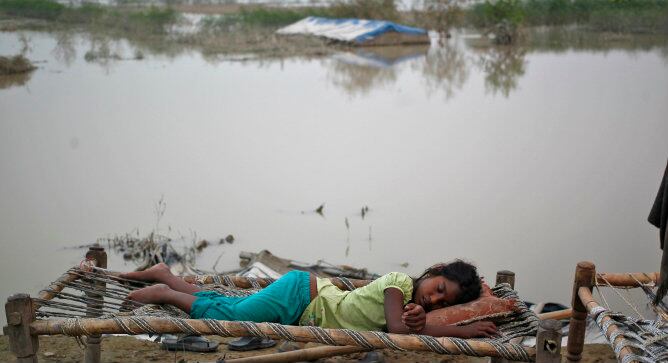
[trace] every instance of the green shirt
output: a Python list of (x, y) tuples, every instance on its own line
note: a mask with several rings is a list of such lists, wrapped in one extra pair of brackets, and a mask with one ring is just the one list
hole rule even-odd
[(402, 291), (404, 306), (411, 300), (413, 288), (413, 281), (408, 275), (398, 272), (391, 272), (375, 280), (366, 286), (350, 291), (343, 291), (333, 284), (329, 279), (317, 278), (317, 285), (318, 295), (310, 303), (302, 314), (299, 323), (301, 325), (312, 325), (324, 328), (344, 328), (361, 331), (368, 330), (374, 331), (385, 330), (386, 324), (384, 309), (384, 291), (388, 288), (396, 288)]

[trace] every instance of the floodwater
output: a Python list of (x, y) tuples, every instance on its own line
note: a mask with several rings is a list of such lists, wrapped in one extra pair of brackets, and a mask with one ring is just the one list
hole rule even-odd
[[(157, 52), (125, 42), (63, 33), (0, 33), (0, 55), (24, 53), (40, 67), (27, 76), (0, 79), (0, 245), (0, 301), (15, 292), (35, 293), (80, 260), (85, 250), (69, 248), (135, 230), (144, 236), (154, 229), (178, 239), (214, 241), (233, 233), (235, 243), (211, 247), (198, 256), (197, 267), (222, 271), (236, 267), (239, 252), (268, 249), (276, 255), (311, 262), (323, 259), (333, 263), (363, 266), (374, 272), (403, 271), (415, 276), (431, 264), (459, 257), (475, 262), (484, 276), (493, 281), (496, 270), (508, 269), (517, 272), (517, 288), (526, 300), (569, 303), (575, 263), (592, 259), (602, 271), (657, 271), (660, 258), (657, 230), (646, 222), (668, 155), (668, 51), (666, 39), (648, 41), (618, 40), (547, 39), (537, 45), (518, 48), (480, 47), (481, 40), (458, 36), (443, 47), (395, 49), (341, 53), (328, 58), (239, 61), (212, 59), (194, 51)], [(120, 271), (135, 268), (117, 255), (110, 256), (110, 267)], [(167, 207), (160, 219), (155, 208), (162, 197)], [(311, 212), (324, 202), (324, 216)], [(370, 209), (363, 219), (360, 210), (366, 205)]]

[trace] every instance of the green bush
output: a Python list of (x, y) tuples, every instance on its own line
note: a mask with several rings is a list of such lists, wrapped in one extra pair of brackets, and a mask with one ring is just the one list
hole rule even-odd
[(397, 21), (401, 18), (395, 0), (353, 0), (347, 1), (341, 0), (337, 0), (330, 6), (331, 16), (339, 18), (350, 18), (371, 19)]
[(0, 0), (0, 11), (10, 15), (24, 17), (54, 20), (59, 17), (66, 7), (54, 1), (46, 0)]
[(523, 22), (530, 25), (564, 25), (575, 24), (586, 25), (597, 30), (626, 31), (664, 31), (668, 26), (668, 0), (496, 0), (486, 0), (485, 2), (476, 4), (469, 9), (467, 17), (469, 23), (478, 27), (488, 27), (504, 21), (517, 25)]
[(166, 25), (174, 23), (178, 18), (178, 13), (174, 10), (170, 8), (164, 8), (150, 7), (148, 10), (129, 14), (129, 21), (135, 25), (140, 26), (147, 26), (156, 30), (163, 30)]
[(483, 3), (477, 4), (474, 10), (480, 18), (480, 25), (487, 26), (492, 26), (503, 22), (514, 26), (518, 26), (523, 22), (525, 15), (523, 4), (520, 0), (487, 0)]
[(237, 18), (239, 22), (250, 25), (267, 26), (277, 26), (290, 24), (309, 16), (329, 16), (330, 14), (326, 8), (277, 8), (255, 7), (243, 7)]

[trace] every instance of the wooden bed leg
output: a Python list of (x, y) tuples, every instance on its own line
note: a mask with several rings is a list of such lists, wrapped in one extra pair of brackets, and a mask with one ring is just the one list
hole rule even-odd
[(566, 359), (571, 362), (579, 362), (582, 357), (582, 353), (584, 346), (584, 340), (586, 329), (587, 310), (578, 296), (578, 288), (583, 287), (593, 288), (595, 276), (595, 266), (592, 262), (586, 261), (582, 261), (577, 264), (573, 286), (572, 305), (573, 312), (570, 321)]
[(561, 333), (561, 324), (558, 320), (542, 320), (539, 325), (536, 340), (536, 363), (561, 363), (561, 342), (562, 338)]
[[(93, 335), (86, 338), (86, 346), (84, 354), (84, 363), (99, 363), (101, 360), (101, 335)], [(107, 255), (103, 247), (97, 246), (90, 247), (88, 252), (86, 254), (86, 258), (95, 261), (96, 267), (107, 268)], [(92, 309), (100, 309), (103, 307), (103, 303), (98, 301), (91, 300), (86, 304)], [(86, 292), (87, 297), (94, 299), (103, 300), (104, 298), (102, 295)], [(105, 289), (106, 285), (104, 282), (95, 282), (95, 290), (102, 291)], [(100, 314), (94, 310), (90, 310), (86, 315), (89, 317), (98, 317)]]
[(506, 270), (502, 270), (497, 272), (496, 279), (496, 283), (497, 285), (501, 283), (506, 283), (510, 284), (511, 288), (514, 289), (515, 281), (515, 273), (511, 271)]
[[(502, 270), (497, 272), (496, 277), (496, 285), (503, 283), (508, 283), (514, 290), (515, 280), (515, 273), (511, 271), (507, 270)], [(513, 361), (498, 357), (493, 357), (490, 359), (490, 363), (509, 363)]]
[(30, 334), (30, 325), (35, 319), (34, 308), (32, 300), (28, 294), (15, 294), (9, 297), (5, 305), (6, 316), (8, 325), (6, 330), (9, 340), (10, 351), (16, 355), (17, 359), (17, 363), (38, 363), (37, 354), (39, 346), (38, 337)]

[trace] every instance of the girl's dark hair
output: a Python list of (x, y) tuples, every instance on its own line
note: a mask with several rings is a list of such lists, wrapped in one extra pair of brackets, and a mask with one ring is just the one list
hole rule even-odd
[(456, 300), (456, 304), (460, 304), (475, 300), (480, 296), (482, 286), (480, 277), (477, 272), (477, 268), (473, 265), (460, 259), (456, 259), (455, 261), (444, 264), (437, 264), (432, 266), (425, 270), (421, 276), (416, 281), (416, 285), (420, 283), (424, 278), (436, 276), (443, 276), (448, 279), (459, 284), (460, 289), (460, 293)]

